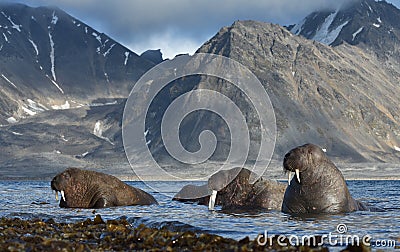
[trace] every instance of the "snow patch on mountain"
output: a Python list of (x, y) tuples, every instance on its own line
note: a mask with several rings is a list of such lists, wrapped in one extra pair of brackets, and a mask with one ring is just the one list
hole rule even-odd
[(371, 12), (372, 14), (373, 12), (373, 10), (371, 6), (367, 3), (366, 4)]
[(37, 56), (39, 55), (38, 47), (37, 46), (32, 39), (28, 39), (29, 41), (32, 45), (35, 51)]
[(9, 42), (8, 37), (4, 34), (6, 33), (2, 33), (4, 38), (6, 42)]
[(125, 59), (124, 64), (126, 67), (129, 57), (130, 53), (129, 52), (125, 52)]
[(101, 121), (97, 121), (95, 124), (93, 132), (94, 135), (98, 137), (102, 137), (102, 132)]
[(55, 15), (55, 11), (53, 11), (52, 15), (52, 19), (51, 23), (55, 25), (57, 24), (59, 18), (57, 18), (59, 17)]
[(1, 77), (4, 79), (11, 85), (15, 88), (18, 89), (16, 85), (5, 76), (3, 75), (5, 74), (1, 74)]
[(101, 45), (102, 43), (101, 38), (102, 37), (95, 32), (92, 32), (92, 35), (98, 40)]
[(49, 37), (51, 49), (50, 52), (51, 69), (51, 70), (54, 82), (55, 81), (57, 81), (55, 70), (55, 57), (54, 42), (52, 38), (52, 36), (50, 32), (48, 33)]
[(53, 84), (54, 85), (58, 88), (61, 93), (64, 94), (64, 93), (63, 89), (59, 86), (59, 84), (52, 79), (46, 74), (46, 76)]
[(118, 103), (116, 100), (112, 102), (102, 103), (92, 103), (88, 104), (89, 107), (93, 107), (104, 106), (112, 105), (116, 105)]
[(46, 110), (47, 110), (49, 109), (45, 106), (28, 98), (27, 100), (29, 109), (30, 109), (37, 113), (42, 112)]
[(8, 123), (13, 124), (18, 122), (14, 117), (10, 117), (6, 119)]
[(104, 71), (104, 75), (106, 79), (107, 83), (110, 83), (110, 81), (107, 73), (105, 72)]
[(344, 26), (348, 24), (348, 21), (346, 21), (332, 30), (330, 30), (330, 27), (335, 19), (337, 14), (338, 14), (338, 10), (328, 16), (325, 20), (323, 24), (321, 26), (316, 32), (316, 33), (312, 39), (328, 45), (329, 45), (335, 41)]
[[(44, 111), (49, 110), (47, 107), (40, 103), (28, 98), (26, 104), (22, 104), (20, 108), (21, 108), (24, 113), (30, 116), (33, 116)], [(15, 123), (18, 121), (13, 117), (9, 117), (7, 120), (10, 124)]]
[(62, 105), (56, 105), (50, 106), (53, 108), (51, 109), (57, 110), (61, 110), (70, 109), (70, 105), (69, 101), (67, 101)]
[(16, 31), (21, 32), (21, 29), (22, 25), (18, 25), (13, 22), (10, 16), (8, 16), (2, 11), (1, 13), (4, 17), (8, 19), (12, 26), (11, 26), (12, 28), (18, 30)]
[(82, 153), (81, 156), (83, 158), (87, 156), (87, 155), (91, 153), (87, 151), (87, 152)]
[(364, 28), (365, 27), (362, 27), (360, 28), (355, 32), (352, 34), (352, 39), (354, 42), (354, 40), (358, 34), (362, 32)]
[(299, 35), (301, 32), (306, 21), (306, 18), (304, 19), (299, 23), (294, 26), (294, 27), (289, 31), (296, 35)]
[(37, 114), (36, 112), (31, 110), (27, 107), (24, 105), (23, 104), (22, 109), (23, 111), (30, 116), (33, 116)]
[(61, 139), (65, 142), (68, 142), (69, 140), (65, 138), (65, 135), (60, 135)]
[(112, 145), (115, 145), (109, 138), (105, 137), (101, 134), (103, 134), (103, 126), (101, 121), (97, 121), (95, 124), (93, 131), (93, 134), (98, 137), (102, 139), (107, 141), (108, 142)]
[(23, 134), (18, 132), (12, 131), (10, 131), (11, 133), (17, 136), (23, 136)]
[(112, 49), (116, 44), (114, 44), (116, 43), (112, 44), (108, 50), (104, 53), (103, 54), (104, 58), (105, 57), (109, 54)]

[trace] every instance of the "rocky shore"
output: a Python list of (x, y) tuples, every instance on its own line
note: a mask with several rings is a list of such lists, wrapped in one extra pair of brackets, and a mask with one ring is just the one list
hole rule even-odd
[[(151, 228), (141, 225), (134, 227), (125, 219), (110, 220), (104, 221), (100, 215), (96, 215), (93, 220), (89, 219), (80, 222), (72, 223), (57, 223), (52, 219), (42, 220), (38, 219), (30, 220), (3, 218), (0, 219), (0, 251), (330, 251), (327, 247), (290, 246), (286, 247), (279, 246), (276, 240), (268, 241), (266, 246), (259, 245), (256, 239), (252, 240), (247, 237), (240, 240), (235, 240), (211, 234), (199, 233), (195, 233), (190, 231), (182, 232), (175, 232), (171, 231), (166, 228), (159, 229)], [(364, 247), (349, 247), (342, 251), (370, 251), (370, 248)]]

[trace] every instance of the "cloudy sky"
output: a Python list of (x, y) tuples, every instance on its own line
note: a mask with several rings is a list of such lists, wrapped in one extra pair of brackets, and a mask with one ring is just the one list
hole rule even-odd
[[(206, 41), (216, 34), (221, 27), (230, 25), (237, 20), (245, 20), (249, 19), (274, 23), (284, 25), (296, 23), (313, 11), (325, 8), (334, 8), (353, 0), (226, 0), (90, 0), (7, 0), (7, 2), (18, 2), (33, 6), (54, 6), (58, 7), (97, 30), (108, 35), (130, 49), (139, 54), (148, 49), (161, 49), (165, 58), (170, 58), (179, 53), (192, 53)], [(400, 6), (400, 0), (388, 0), (397, 6)]]

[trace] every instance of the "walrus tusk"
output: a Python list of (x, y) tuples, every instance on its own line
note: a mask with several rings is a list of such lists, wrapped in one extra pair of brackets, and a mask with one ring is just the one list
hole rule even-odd
[(209, 210), (214, 210), (215, 203), (217, 194), (217, 191), (215, 190), (213, 190), (211, 196), (210, 194), (209, 206)]
[(55, 198), (57, 202), (59, 200), (58, 193), (59, 192), (55, 191)]
[(290, 185), (291, 179), (291, 173), (289, 170), (288, 175), (288, 185)]
[(296, 169), (295, 171), (298, 182), (300, 183), (300, 173), (299, 169)]
[(61, 193), (62, 199), (66, 202), (64, 191), (62, 189)]

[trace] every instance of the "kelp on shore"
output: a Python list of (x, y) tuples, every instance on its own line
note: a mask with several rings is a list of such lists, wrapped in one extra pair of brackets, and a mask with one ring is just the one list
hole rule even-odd
[[(96, 215), (93, 220), (89, 219), (74, 223), (58, 223), (51, 219), (43, 220), (39, 219), (29, 220), (24, 220), (17, 218), (0, 218), (0, 251), (131, 251), (135, 250), (158, 251), (330, 251), (327, 247), (290, 246), (284, 247), (279, 245), (276, 240), (268, 241), (266, 245), (262, 246), (258, 244), (257, 239), (252, 240), (247, 237), (240, 240), (236, 240), (206, 233), (196, 233), (191, 231), (179, 232), (170, 231), (166, 228), (149, 228), (142, 224), (137, 227), (133, 227), (126, 219), (120, 219), (104, 221), (100, 215)], [(345, 251), (370, 251), (370, 248), (362, 247), (349, 248)]]

